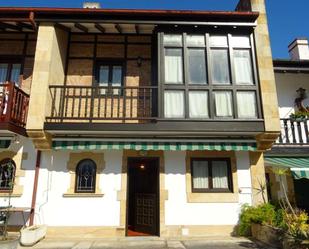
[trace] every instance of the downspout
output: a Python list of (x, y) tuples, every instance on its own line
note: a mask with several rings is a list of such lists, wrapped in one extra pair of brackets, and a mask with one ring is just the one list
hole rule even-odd
[(37, 153), (35, 169), (34, 184), (33, 189), (32, 200), (31, 207), (30, 218), (29, 225), (32, 226), (34, 222), (35, 208), (37, 194), (38, 180), (40, 167), (41, 157), (41, 151), (39, 150), (38, 149)]

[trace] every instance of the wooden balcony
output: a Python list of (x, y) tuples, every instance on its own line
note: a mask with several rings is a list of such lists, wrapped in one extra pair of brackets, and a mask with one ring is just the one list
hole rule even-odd
[(146, 123), (157, 118), (157, 86), (126, 87), (103, 87), (81, 86), (50, 86), (51, 102), (51, 115), (45, 118), (47, 122), (67, 123), (65, 122), (96, 123), (104, 122), (107, 123)]
[(29, 100), (29, 95), (19, 88), (13, 83), (9, 82), (4, 84), (0, 84), (0, 129), (5, 130), (11, 132), (18, 133), (22, 135), (26, 135), (25, 129), (27, 117)]
[(282, 119), (280, 120), (281, 124), (281, 134), (279, 138), (276, 143), (276, 144), (281, 145), (293, 146), (304, 145), (309, 145), (309, 119), (298, 120), (286, 119)]
[[(172, 136), (174, 137), (185, 136), (197, 138), (212, 136), (233, 136), (252, 137), (264, 131), (264, 121), (260, 119), (239, 120), (234, 118), (228, 119), (200, 118), (202, 119), (184, 118), (167, 118), (162, 115), (163, 111), (163, 96), (159, 92), (159, 86), (92, 86), (52, 85), (49, 87), (50, 95), (50, 111), (46, 118), (44, 129), (52, 134), (71, 134), (86, 135), (90, 133), (97, 134), (107, 134), (113, 136), (120, 136), (120, 134), (128, 136), (143, 136), (147, 137), (156, 136)], [(159, 111), (161, 107), (161, 116)]]

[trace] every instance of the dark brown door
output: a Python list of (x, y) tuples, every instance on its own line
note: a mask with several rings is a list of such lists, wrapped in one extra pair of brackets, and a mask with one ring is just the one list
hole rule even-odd
[(158, 210), (159, 202), (158, 194), (159, 184), (158, 163), (158, 159), (140, 158), (133, 158), (129, 160), (128, 171), (128, 215), (127, 236), (143, 236), (158, 235), (158, 229), (159, 219)]

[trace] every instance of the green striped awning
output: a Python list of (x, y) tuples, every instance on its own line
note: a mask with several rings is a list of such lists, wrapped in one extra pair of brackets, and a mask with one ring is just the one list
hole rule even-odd
[(0, 140), (0, 149), (5, 149), (9, 147), (11, 143), (11, 140)]
[(154, 150), (177, 151), (184, 151), (188, 150), (192, 151), (197, 150), (205, 150), (228, 151), (256, 151), (256, 143), (234, 143), (223, 142), (219, 143), (213, 142), (117, 142), (95, 141), (53, 141), (53, 149), (58, 150), (120, 150), (124, 149), (133, 150)]
[(265, 157), (265, 161), (266, 165), (274, 167), (283, 167), (290, 168), (291, 171), (294, 178), (297, 179), (304, 178), (308, 178), (309, 180), (309, 157)]

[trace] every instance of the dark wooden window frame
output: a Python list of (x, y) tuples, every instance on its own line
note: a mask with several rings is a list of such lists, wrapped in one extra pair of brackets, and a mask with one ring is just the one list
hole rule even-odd
[[(194, 157), (190, 159), (191, 176), (191, 180), (192, 192), (195, 193), (233, 193), (233, 181), (231, 165), (231, 159), (229, 158), (208, 158)], [(209, 177), (208, 175), (209, 188), (205, 189), (198, 188), (194, 188), (193, 180), (193, 162), (195, 161), (207, 161), (208, 163), (208, 171)], [(213, 188), (212, 173), (212, 162), (214, 161), (223, 161), (227, 163), (227, 168), (228, 176), (227, 174), (228, 180), (228, 189), (222, 188)]]
[[(75, 173), (75, 188), (74, 192), (77, 193), (95, 193), (96, 189), (96, 181), (97, 167), (96, 163), (91, 159), (87, 158), (79, 161), (76, 166)], [(95, 169), (92, 189), (87, 191), (82, 191), (78, 190), (78, 170), (80, 166), (84, 161), (91, 161), (95, 167)]]
[[(95, 96), (100, 95), (120, 95), (120, 97), (123, 93), (123, 89), (122, 88), (125, 84), (124, 78), (125, 79), (126, 66), (125, 59), (106, 58), (102, 59), (99, 58), (95, 60), (94, 72), (95, 78), (93, 85), (96, 87), (101, 87), (99, 86), (100, 72), (100, 67), (102, 66), (106, 66), (109, 68), (109, 72), (107, 88), (105, 93), (101, 93), (99, 89), (95, 92)], [(119, 94), (115, 94), (111, 91), (115, 91), (111, 88), (113, 88), (112, 80), (113, 68), (115, 66), (121, 66), (122, 70), (121, 80), (121, 84), (119, 90)]]
[(4, 164), (9, 162), (13, 163), (13, 173), (12, 175), (13, 179), (11, 180), (13, 184), (12, 184), (11, 188), (4, 188), (0, 187), (0, 193), (9, 193), (13, 191), (14, 185), (16, 174), (16, 165), (14, 161), (10, 158), (6, 158), (0, 161), (0, 166), (2, 169), (3, 165)]
[[(259, 83), (257, 69), (257, 65), (255, 53), (254, 35), (252, 31), (232, 31), (226, 30), (221, 32), (215, 31), (193, 32), (195, 31), (189, 32), (186, 30), (183, 32), (163, 31), (158, 32), (158, 46), (159, 64), (158, 68), (159, 80), (159, 115), (160, 119), (183, 120), (199, 120), (203, 121), (208, 120), (255, 120), (262, 119), (262, 109), (261, 105)], [(183, 84), (166, 84), (165, 79), (165, 48), (182, 48), (183, 62)], [(206, 69), (207, 84), (195, 84), (189, 83), (188, 58), (188, 48), (205, 48), (206, 54)], [(213, 84), (212, 80), (211, 69), (212, 65), (211, 60), (211, 49), (226, 49), (228, 52), (228, 58), (230, 78), (230, 84)], [(251, 64), (253, 81), (253, 85), (236, 84), (236, 79), (234, 63), (234, 50), (250, 50)], [(185, 118), (164, 118), (164, 94), (165, 90), (184, 90)], [(208, 97), (208, 118), (198, 119), (200, 118), (189, 118), (189, 91), (195, 91), (193, 90), (207, 91)], [(237, 95), (237, 91), (250, 91), (255, 92), (256, 110), (257, 117), (253, 118), (238, 118)], [(230, 91), (232, 94), (232, 103), (233, 117), (217, 117), (215, 114), (215, 105), (214, 92), (216, 91)], [(206, 46), (187, 46), (186, 41), (187, 35), (204, 35)], [(232, 47), (231, 43), (233, 34), (235, 36), (248, 36), (250, 40), (250, 47)], [(228, 46), (223, 47), (217, 46), (210, 46), (210, 35), (223, 35), (227, 36)], [(178, 45), (164, 45), (163, 38), (165, 34), (172, 35), (182, 35), (182, 45), (176, 46)]]
[(20, 86), (22, 81), (21, 80), (20, 76), (23, 75), (23, 70), (24, 66), (23, 59), (20, 57), (14, 57), (16, 56), (10, 57), (4, 56), (0, 56), (0, 64), (8, 64), (6, 79), (5, 81), (10, 82), (12, 70), (13, 64), (20, 64), (20, 73), (18, 83), (19, 87)]

